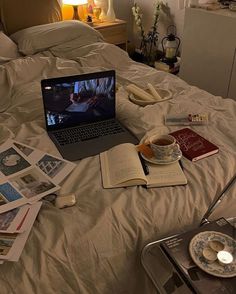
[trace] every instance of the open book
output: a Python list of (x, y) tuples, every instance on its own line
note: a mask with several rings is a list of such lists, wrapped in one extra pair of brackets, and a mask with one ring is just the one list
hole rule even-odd
[(143, 167), (139, 158), (135, 145), (129, 143), (125, 143), (116, 146), (100, 154), (101, 169), (102, 175), (103, 187), (108, 188), (123, 187), (139, 185), (144, 185), (148, 188), (157, 187), (179, 185), (187, 184), (187, 180), (178, 162), (173, 163), (165, 165), (159, 165), (155, 164), (147, 163), (149, 170), (149, 174), (145, 176), (144, 172)]

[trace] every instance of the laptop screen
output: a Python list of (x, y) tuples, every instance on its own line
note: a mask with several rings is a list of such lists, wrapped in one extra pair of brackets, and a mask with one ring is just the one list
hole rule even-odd
[(41, 85), (46, 123), (47, 130), (56, 130), (80, 125), (113, 118), (115, 117), (115, 71), (111, 70), (112, 71), (106, 71), (80, 75), (55, 78), (42, 80)]

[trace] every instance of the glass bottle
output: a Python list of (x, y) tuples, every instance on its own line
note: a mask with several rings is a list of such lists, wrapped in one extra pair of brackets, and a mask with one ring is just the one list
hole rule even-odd
[(114, 10), (113, 4), (113, 0), (108, 0), (108, 8), (106, 18), (107, 21), (113, 21), (117, 18), (116, 17)]

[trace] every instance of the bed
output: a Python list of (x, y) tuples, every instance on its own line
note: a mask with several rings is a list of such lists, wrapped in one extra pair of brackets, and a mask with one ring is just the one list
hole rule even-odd
[[(53, 294), (58, 293), (103, 293), (156, 293), (154, 286), (145, 273), (140, 260), (141, 251), (146, 244), (157, 239), (198, 226), (201, 219), (213, 199), (232, 177), (236, 170), (236, 101), (214, 96), (200, 89), (189, 85), (176, 76), (156, 70), (143, 64), (137, 63), (130, 59), (127, 53), (114, 45), (105, 43), (100, 34), (85, 24), (72, 21), (64, 21), (26, 28), (14, 32), (8, 36), (2, 33), (2, 37), (8, 40), (8, 50), (1, 44), (1, 49), (5, 49), (0, 58), (0, 110), (0, 144), (10, 138), (37, 148), (54, 155), (60, 156), (45, 130), (40, 81), (45, 78), (77, 74), (109, 69), (115, 69), (117, 77), (117, 115), (124, 125), (140, 139), (149, 132), (168, 133), (179, 128), (175, 126), (165, 126), (164, 117), (167, 113), (190, 112), (208, 112), (210, 121), (208, 125), (192, 128), (220, 147), (219, 153), (194, 163), (183, 157), (182, 164), (189, 184), (182, 186), (147, 189), (139, 186), (113, 189), (103, 189), (100, 169), (99, 154), (76, 162), (76, 167), (61, 185), (60, 195), (75, 193), (77, 202), (75, 206), (60, 210), (45, 200), (18, 263), (6, 262), (0, 266), (0, 276), (1, 294), (18, 293), (30, 294), (35, 293)], [(148, 82), (155, 86), (171, 91), (173, 99), (143, 107), (130, 102), (125, 86), (132, 82), (144, 88)], [(230, 191), (212, 218), (235, 216), (236, 202), (235, 186)]]

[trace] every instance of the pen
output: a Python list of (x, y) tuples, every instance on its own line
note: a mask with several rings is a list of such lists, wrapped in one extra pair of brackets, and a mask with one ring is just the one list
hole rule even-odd
[(179, 164), (182, 170), (184, 170), (183, 165), (181, 161), (182, 160), (179, 160)]
[(145, 175), (148, 175), (149, 173), (149, 169), (145, 161), (141, 155), (139, 151), (138, 154), (143, 170)]

